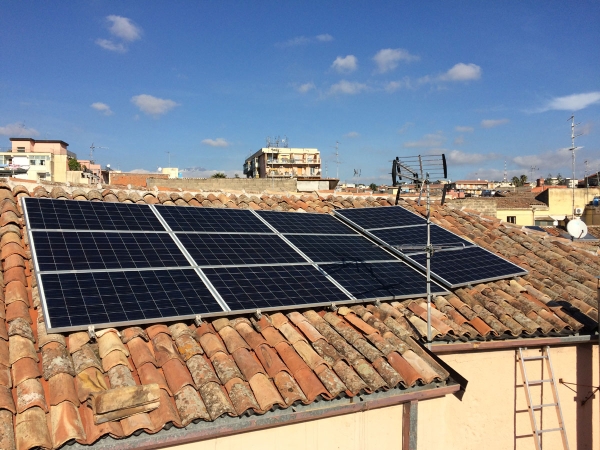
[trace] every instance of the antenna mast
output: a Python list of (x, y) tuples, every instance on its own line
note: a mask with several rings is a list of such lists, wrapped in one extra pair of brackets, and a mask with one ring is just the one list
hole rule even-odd
[(339, 167), (340, 163), (339, 156), (338, 147), (339, 143), (337, 140), (335, 148), (336, 150), (335, 154), (336, 158), (335, 160), (337, 168), (336, 171), (336, 177), (339, 181)]
[(507, 167), (506, 160), (504, 160), (504, 177), (503, 181), (506, 185), (507, 181)]
[(537, 170), (539, 170), (539, 168), (532, 165), (530, 168), (530, 179), (529, 181), (531, 182), (533, 178), (533, 172)]
[(575, 144), (575, 138), (581, 136), (582, 134), (575, 135), (575, 128), (579, 123), (576, 124), (574, 120), (574, 115), (567, 119), (571, 121), (571, 146), (569, 149), (572, 153), (572, 177), (571, 181), (572, 187), (572, 213), (571, 215), (573, 220), (575, 217), (575, 184), (576, 186), (575, 179), (575, 152), (578, 148)]
[(94, 143), (92, 143), (90, 147), (90, 164), (94, 163), (93, 158), (93, 153), (95, 149), (109, 149), (106, 147), (94, 146)]

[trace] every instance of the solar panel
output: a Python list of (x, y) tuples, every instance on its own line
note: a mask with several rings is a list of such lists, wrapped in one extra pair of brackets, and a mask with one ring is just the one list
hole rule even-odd
[[(527, 271), (512, 263), (480, 247), (474, 246), (460, 250), (444, 251), (435, 252), (431, 259), (431, 272), (448, 286), (457, 287), (461, 285), (471, 284), (527, 274)], [(426, 254), (420, 254), (407, 257), (425, 269), (426, 259)]]
[(196, 232), (219, 232), (223, 233), (240, 232), (250, 232), (254, 233), (261, 232), (272, 233), (272, 231), (253, 214), (251, 210), (242, 210), (219, 208), (202, 208), (184, 207), (158, 206), (157, 209), (168, 225), (173, 231)]
[(422, 217), (400, 206), (395, 206), (391, 207), (379, 207), (337, 210), (335, 212), (336, 215), (351, 221), (356, 225), (367, 230), (378, 228), (384, 228), (424, 224), (427, 221)]
[(277, 235), (253, 234), (180, 234), (176, 235), (198, 265), (203, 266), (241, 265), (260, 264), (306, 263), (305, 259)]
[(362, 261), (373, 261), (390, 260), (395, 261), (398, 259), (379, 247), (361, 235), (287, 235), (286, 238), (314, 262), (339, 262)]
[(295, 213), (271, 211), (257, 211), (256, 213), (265, 220), (280, 233), (298, 233), (321, 234), (356, 234), (356, 232), (343, 223), (328, 214), (310, 213)]
[(301, 265), (299, 266), (277, 266), (222, 268), (208, 268), (203, 271), (224, 300), (232, 310), (254, 310), (259, 309), (288, 307), (350, 300), (345, 294), (312, 265)]
[[(424, 250), (427, 243), (427, 225), (418, 226), (394, 228), (375, 230), (371, 231), (372, 234), (390, 245), (404, 247), (413, 246), (422, 246)], [(474, 245), (472, 242), (465, 240), (435, 224), (431, 224), (430, 233), (430, 240), (433, 245), (466, 246), (470, 246)], [(409, 249), (400, 248), (401, 251), (409, 252)]]
[(84, 270), (162, 267), (189, 266), (190, 264), (171, 237), (167, 233), (93, 232), (69, 232), (40, 230), (32, 232), (40, 272), (41, 271)]
[(138, 271), (41, 274), (41, 283), (43, 287), (46, 307), (52, 329), (75, 327), (85, 327), (92, 325), (127, 323), (172, 317), (223, 311), (219, 305), (193, 269), (184, 270), (156, 270)]
[(165, 231), (163, 227), (148, 205), (102, 202), (73, 201), (32, 198), (26, 198), (25, 202), (30, 229), (94, 230), (153, 231)]
[[(386, 263), (355, 263), (322, 265), (323, 269), (355, 297), (360, 300), (371, 299), (396, 299), (420, 296), (426, 291), (426, 280), (423, 275), (403, 262), (397, 261)], [(447, 294), (446, 290), (434, 282), (431, 287), (432, 293), (437, 294)]]

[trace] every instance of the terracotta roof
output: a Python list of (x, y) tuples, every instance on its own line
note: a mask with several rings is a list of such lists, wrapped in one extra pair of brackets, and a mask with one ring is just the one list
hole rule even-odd
[[(216, 319), (198, 324), (183, 322), (97, 331), (93, 340), (88, 333), (50, 334), (46, 332), (18, 198), (28, 195), (89, 201), (113, 201), (194, 206), (329, 212), (334, 208), (390, 206), (391, 198), (291, 195), (239, 195), (220, 193), (155, 192), (105, 189), (100, 190), (54, 186), (49, 193), (43, 186), (35, 186), (31, 192), (23, 186), (0, 185), (0, 258), (3, 268), (0, 295), (0, 449), (58, 448), (73, 440), (84, 446), (108, 442), (103, 437), (130, 438), (117, 445), (134, 448), (138, 439), (160, 432), (159, 439), (172, 439), (191, 430), (204, 439), (224, 430), (209, 427), (223, 423), (226, 429), (246, 428), (262, 420), (308, 420), (306, 409), (330, 400), (332, 407), (361, 408), (353, 398), (386, 402), (385, 398), (426, 389), (436, 390), (450, 382), (448, 369), (417, 344), (426, 334), (426, 312), (424, 299), (343, 307), (334, 312), (324, 308), (270, 314)], [(434, 299), (432, 326), (437, 340), (451, 342), (564, 335), (592, 332), (597, 325), (596, 277), (600, 275), (598, 254), (543, 233), (527, 231), (446, 206), (432, 212), (432, 220), (529, 270), (527, 277), (486, 283), (455, 290), (452, 294)], [(422, 214), (425, 209), (409, 201), (404, 205)]]

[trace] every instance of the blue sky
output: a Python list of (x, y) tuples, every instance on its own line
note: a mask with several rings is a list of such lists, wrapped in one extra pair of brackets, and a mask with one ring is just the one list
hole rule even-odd
[(471, 178), (502, 179), (505, 160), (509, 175), (539, 175), (571, 173), (569, 116), (574, 112), (579, 130), (576, 176), (583, 176), (587, 159), (589, 172), (600, 170), (600, 2), (577, 1), (431, 2), (421, 5), (416, 2), (229, 2), (113, 2), (101, 1), (57, 2), (5, 1), (0, 7), (0, 147), (7, 147), (12, 136), (65, 140), (80, 158), (88, 158), (90, 144), (109, 148), (96, 150), (95, 161), (126, 171), (168, 166), (169, 151), (172, 166), (202, 168), (205, 176), (217, 171), (240, 172), (245, 157), (265, 145), (266, 136), (287, 136), (291, 146), (320, 148), (329, 176), (335, 176), (334, 147), (339, 142), (341, 180), (352, 181), (354, 169), (361, 169), (361, 182), (389, 182), (390, 161), (397, 156), (438, 153), (447, 154), (450, 179)]

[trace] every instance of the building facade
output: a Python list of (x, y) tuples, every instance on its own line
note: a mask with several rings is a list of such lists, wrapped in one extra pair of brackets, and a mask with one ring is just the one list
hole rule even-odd
[[(0, 163), (7, 168), (14, 167), (14, 177), (37, 181), (42, 180), (56, 182), (67, 182), (68, 163), (68, 159), (76, 158), (76, 154), (68, 150), (68, 143), (61, 140), (35, 140), (31, 138), (10, 138), (11, 144), (11, 148), (0, 153)], [(25, 169), (29, 169), (23, 173), (18, 168)]]
[(244, 161), (243, 173), (249, 178), (310, 178), (317, 179), (321, 178), (321, 161), (319, 149), (313, 148), (292, 148), (266, 147), (259, 150)]

